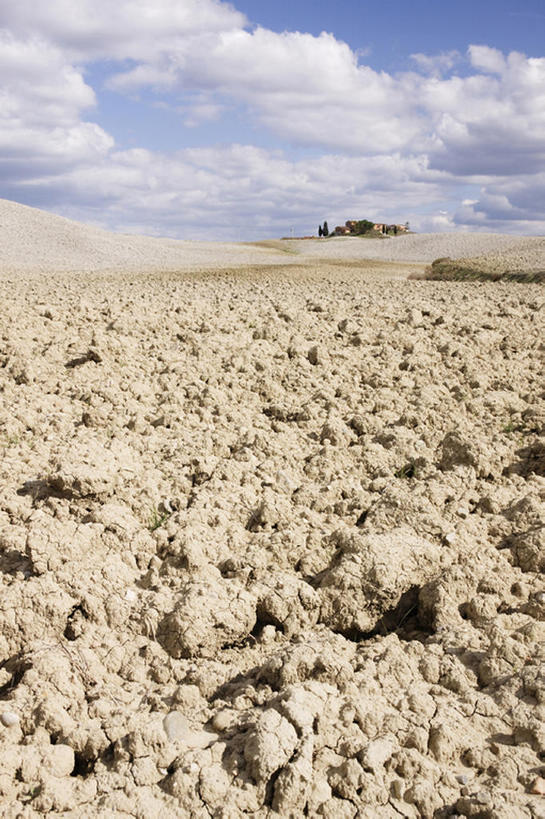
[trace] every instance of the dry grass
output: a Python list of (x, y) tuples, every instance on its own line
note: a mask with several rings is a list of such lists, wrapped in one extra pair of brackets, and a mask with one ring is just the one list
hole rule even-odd
[(461, 260), (453, 260), (447, 257), (437, 259), (425, 269), (424, 273), (409, 274), (410, 279), (418, 279), (442, 281), (507, 281), (531, 283), (545, 282), (545, 270), (540, 271), (532, 270), (489, 270), (472, 265), (471, 261)]

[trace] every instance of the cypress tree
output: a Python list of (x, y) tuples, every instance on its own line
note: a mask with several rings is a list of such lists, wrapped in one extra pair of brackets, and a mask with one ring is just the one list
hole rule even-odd
[(329, 231), (327, 221), (324, 221), (323, 230), (323, 236), (327, 237), (329, 235)]
[(318, 233), (319, 237), (322, 237), (323, 235), (323, 230), (321, 225), (319, 225), (319, 228)]

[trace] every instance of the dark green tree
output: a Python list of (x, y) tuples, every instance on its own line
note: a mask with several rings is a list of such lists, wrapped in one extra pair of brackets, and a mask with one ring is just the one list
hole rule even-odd
[(329, 235), (329, 231), (327, 221), (324, 221), (323, 230), (323, 236), (327, 237)]
[(319, 237), (322, 237), (323, 235), (323, 230), (321, 225), (319, 225), (319, 228), (318, 233)]
[(365, 220), (359, 220), (356, 225), (356, 233), (360, 235), (370, 232), (374, 228), (374, 223), (369, 220), (363, 219)]

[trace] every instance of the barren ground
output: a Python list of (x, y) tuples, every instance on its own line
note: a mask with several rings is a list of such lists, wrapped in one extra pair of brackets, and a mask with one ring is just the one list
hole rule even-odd
[(0, 790), (2, 816), (147, 817), (473, 817), (503, 819), (545, 816), (545, 587), (545, 386), (543, 382), (545, 291), (539, 284), (406, 281), (406, 276), (432, 258), (404, 262), (299, 258), (276, 262), (277, 250), (240, 246), (235, 268), (215, 271), (47, 273), (47, 250), (33, 268), (11, 256), (0, 282)]

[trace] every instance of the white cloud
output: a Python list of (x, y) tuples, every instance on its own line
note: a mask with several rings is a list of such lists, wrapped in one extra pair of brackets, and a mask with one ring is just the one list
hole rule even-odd
[(416, 53), (411, 55), (411, 59), (415, 62), (421, 72), (429, 74), (433, 76), (438, 77), (442, 75), (453, 68), (457, 63), (461, 61), (461, 55), (456, 49), (436, 55), (428, 55), (421, 53)]
[(473, 67), (481, 71), (488, 73), (502, 74), (506, 69), (506, 60), (502, 52), (497, 49), (481, 45), (470, 45), (468, 52), (470, 61)]
[(297, 32), (278, 33), (259, 28), (251, 32), (241, 29), (232, 29), (187, 39), (172, 52), (157, 50), (153, 63), (134, 66), (111, 77), (107, 86), (122, 93), (131, 93), (142, 87), (178, 89), (181, 93), (190, 90), (213, 91), (235, 104), (242, 103), (250, 108), (261, 123), (280, 137), (302, 144), (356, 151), (378, 152), (401, 149), (421, 130), (420, 119), (403, 87), (389, 75), (358, 64), (357, 55), (330, 34), (323, 33), (318, 37)]
[(80, 71), (67, 62), (59, 49), (36, 39), (20, 41), (5, 32), (0, 32), (0, 74), (1, 80), (0, 103), (0, 166), (4, 177), (18, 175), (22, 180), (41, 174), (95, 161), (106, 154), (113, 146), (113, 139), (95, 123), (82, 121), (80, 114), (95, 105), (95, 92), (85, 82)]
[(60, 46), (78, 62), (103, 58), (112, 59), (153, 60), (157, 54), (175, 50), (193, 36), (242, 28), (246, 18), (229, 4), (218, 0), (117, 0), (113, 3), (109, 0), (51, 0), (42, 3), (32, 0), (18, 0), (14, 3), (4, 3), (0, 8), (0, 25), (23, 37), (39, 34)]
[(478, 200), (465, 201), (455, 214), (456, 224), (464, 224), (468, 226), (476, 224), (487, 225), (491, 229), (510, 232), (516, 228), (517, 232), (533, 234), (545, 234), (545, 173), (534, 175), (523, 175), (516, 177), (501, 179), (482, 187)]
[[(474, 74), (467, 77), (453, 77), (440, 81), (431, 79), (421, 85), (421, 98), (433, 122), (435, 143), (430, 152), (430, 161), (434, 167), (441, 168), (457, 175), (476, 176), (491, 176), (518, 174), (545, 169), (545, 59), (527, 58), (515, 52), (501, 61), (496, 50), (481, 46), (469, 48), (470, 61), (486, 68), (487, 73)], [(489, 74), (493, 69), (501, 72), (501, 76)]]

